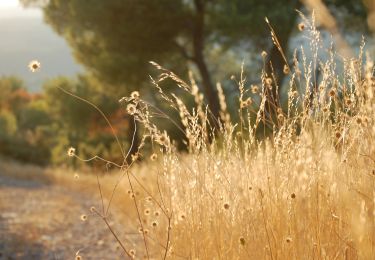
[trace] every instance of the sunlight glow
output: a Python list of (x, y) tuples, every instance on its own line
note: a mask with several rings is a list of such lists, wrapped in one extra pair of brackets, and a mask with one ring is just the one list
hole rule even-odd
[(6, 9), (10, 8), (19, 7), (20, 5), (20, 4), (18, 0), (1, 0), (0, 3), (0, 7), (1, 9), (6, 8)]

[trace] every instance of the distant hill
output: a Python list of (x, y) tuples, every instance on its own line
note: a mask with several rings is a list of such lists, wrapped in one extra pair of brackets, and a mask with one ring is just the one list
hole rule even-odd
[[(28, 89), (34, 92), (39, 91), (43, 83), (46, 79), (55, 77), (61, 75), (68, 76), (72, 76), (83, 70), (74, 60), (72, 56), (71, 51), (63, 38), (59, 37), (48, 25), (44, 23), (41, 16), (37, 17), (6, 17), (0, 15), (0, 75), (13, 75), (18, 76), (24, 80)], [(28, 69), (27, 64), (34, 59), (41, 61), (42, 67), (38, 73), (31, 73)]]

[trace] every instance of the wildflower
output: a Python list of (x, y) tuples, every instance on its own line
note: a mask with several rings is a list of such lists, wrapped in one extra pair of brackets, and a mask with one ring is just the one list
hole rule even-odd
[(303, 23), (299, 23), (298, 26), (299, 31), (303, 31), (305, 28), (305, 24)]
[(82, 221), (86, 221), (87, 219), (87, 215), (83, 215), (85, 214), (81, 215), (81, 219)]
[(127, 106), (127, 110), (128, 114), (133, 115), (136, 113), (136, 106), (133, 104), (128, 104)]
[(132, 99), (137, 100), (139, 99), (140, 95), (138, 91), (133, 91), (130, 96), (131, 96)]
[(40, 69), (41, 65), (39, 61), (35, 60), (32, 60), (29, 64), (28, 66), (30, 70), (30, 71), (35, 72)]
[(157, 159), (157, 155), (158, 154), (154, 153), (150, 156), (151, 161), (155, 161)]
[(69, 148), (67, 153), (69, 157), (73, 157), (75, 154), (75, 148), (71, 147)]
[(258, 93), (259, 89), (258, 86), (254, 85), (251, 85), (251, 90), (253, 94), (254, 94)]
[(245, 241), (244, 237), (240, 237), (239, 240), (240, 243), (243, 247), (245, 245), (246, 241)]

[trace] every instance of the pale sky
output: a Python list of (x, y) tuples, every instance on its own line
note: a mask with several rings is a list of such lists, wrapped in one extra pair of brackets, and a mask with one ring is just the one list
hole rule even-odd
[(18, 0), (0, 0), (0, 19), (3, 18), (7, 18), (28, 17), (39, 17), (43, 16), (41, 10), (34, 8), (30, 8), (26, 9), (21, 6)]

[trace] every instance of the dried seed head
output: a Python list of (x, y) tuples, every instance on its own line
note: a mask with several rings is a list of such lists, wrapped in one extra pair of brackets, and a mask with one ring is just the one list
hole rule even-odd
[(239, 239), (240, 245), (244, 246), (246, 243), (246, 242), (244, 237), (240, 237)]
[(150, 215), (150, 209), (145, 209), (144, 212), (145, 215)]
[(140, 95), (138, 91), (133, 91), (130, 96), (132, 96), (130, 97), (134, 100), (138, 100), (140, 97)]
[(335, 132), (335, 136), (337, 139), (341, 138), (341, 133), (338, 131)]
[(35, 60), (32, 60), (29, 64), (28, 66), (30, 70), (30, 71), (35, 72), (40, 69), (41, 65), (39, 61)]
[(71, 147), (70, 147), (67, 152), (68, 156), (71, 157), (75, 156), (75, 148)]
[(291, 243), (292, 242), (292, 238), (291, 237), (287, 237), (286, 240), (287, 243)]
[(362, 118), (361, 117), (357, 117), (356, 119), (356, 123), (359, 125), (363, 124), (362, 123)]
[(326, 107), (323, 107), (323, 112), (325, 113), (329, 111), (330, 110)]
[(330, 97), (334, 97), (336, 94), (336, 93), (335, 89), (331, 88), (333, 89), (330, 89), (329, 94)]
[(80, 217), (82, 221), (86, 221), (87, 219), (87, 215), (83, 215), (85, 214), (81, 215), (81, 217)]
[(228, 210), (230, 207), (229, 203), (226, 203), (223, 205), (224, 209)]
[(130, 249), (129, 252), (129, 253), (134, 259), (136, 252), (136, 250), (134, 249)]
[(267, 52), (266, 51), (262, 51), (261, 55), (264, 59), (267, 55)]
[(352, 104), (352, 100), (349, 98), (348, 97), (345, 101), (345, 102), (347, 106), (351, 106)]
[(272, 78), (269, 77), (265, 79), (266, 86), (267, 85), (271, 85), (273, 81), (272, 82)]
[(155, 211), (154, 214), (154, 216), (158, 217), (160, 214), (160, 212), (159, 211)]
[(186, 219), (186, 217), (184, 213), (180, 213), (179, 216), (179, 220), (182, 221)]
[(82, 257), (80, 255), (76, 255), (75, 260), (82, 260)]
[(134, 115), (136, 112), (136, 106), (133, 104), (128, 104), (127, 107), (127, 113), (131, 115)]
[(293, 199), (297, 198), (296, 197), (295, 193), (293, 193), (289, 196)]
[(256, 85), (251, 85), (251, 91), (254, 95), (255, 94), (259, 92), (259, 87)]
[(94, 213), (96, 212), (96, 209), (93, 205), (90, 209), (91, 212)]
[(305, 24), (303, 23), (299, 23), (298, 26), (299, 31), (303, 31), (305, 28)]
[(152, 222), (152, 227), (156, 228), (158, 226), (158, 222), (156, 220)]
[(285, 64), (283, 68), (283, 71), (286, 76), (288, 73), (289, 75), (290, 71), (289, 67)]
[(282, 122), (284, 119), (284, 115), (280, 113), (280, 115), (279, 113), (277, 117), (280, 122)]
[(150, 156), (151, 161), (155, 161), (157, 159), (157, 155), (158, 154), (154, 153)]

